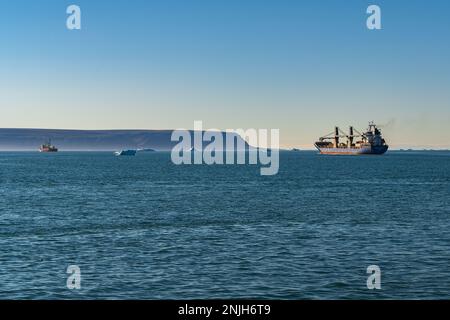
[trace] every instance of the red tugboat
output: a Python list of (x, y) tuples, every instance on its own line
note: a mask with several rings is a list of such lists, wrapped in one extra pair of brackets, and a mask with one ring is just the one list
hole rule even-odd
[(39, 150), (41, 152), (58, 152), (58, 148), (52, 145), (50, 140), (47, 141), (49, 142), (42, 144)]

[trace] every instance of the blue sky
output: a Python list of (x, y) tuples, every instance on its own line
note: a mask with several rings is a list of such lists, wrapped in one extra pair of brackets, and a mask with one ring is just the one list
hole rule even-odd
[[(370, 119), (385, 125), (384, 132), (389, 143), (398, 147), (450, 147), (450, 43), (450, 3), (446, 1), (402, 0), (395, 1), (231, 0), (98, 1), (19, 0), (0, 2), (0, 127), (69, 128), (87, 129), (138, 128), (144, 129), (191, 128), (194, 120), (202, 120), (206, 128), (280, 128), (281, 146), (311, 146), (317, 137), (331, 131), (334, 124), (346, 128), (351, 124), (362, 129)], [(66, 7), (71, 4), (80, 5), (82, 12), (82, 31), (66, 30)], [(366, 10), (369, 4), (378, 4), (382, 11), (382, 31), (369, 31), (366, 27)]]

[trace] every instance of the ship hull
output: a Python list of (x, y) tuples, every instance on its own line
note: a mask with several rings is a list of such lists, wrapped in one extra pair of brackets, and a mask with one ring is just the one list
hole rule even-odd
[(319, 147), (315, 146), (321, 154), (334, 155), (380, 155), (384, 154), (388, 150), (388, 146), (377, 146), (358, 148), (323, 148)]

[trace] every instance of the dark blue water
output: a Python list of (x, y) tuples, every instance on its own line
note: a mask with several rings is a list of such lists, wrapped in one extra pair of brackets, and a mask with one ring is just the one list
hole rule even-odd
[[(279, 175), (260, 176), (258, 166), (176, 166), (171, 163), (169, 153), (140, 154), (135, 157), (116, 157), (108, 153), (0, 153), (0, 298), (73, 299), (244, 298), (320, 299), (377, 298), (450, 298), (450, 152), (389, 153), (384, 156), (338, 157), (286, 152), (281, 154)], [(66, 286), (66, 267), (72, 263), (81, 267), (81, 290), (69, 290)], [(366, 268), (374, 263), (381, 268), (382, 290), (368, 290)]]

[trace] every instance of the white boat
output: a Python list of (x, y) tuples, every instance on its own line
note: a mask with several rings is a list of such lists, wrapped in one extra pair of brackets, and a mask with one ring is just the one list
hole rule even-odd
[(137, 151), (138, 150), (133, 150), (129, 149), (131, 150), (124, 150), (115, 152), (115, 155), (118, 156), (135, 156)]

